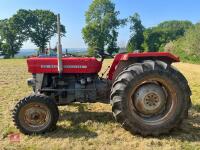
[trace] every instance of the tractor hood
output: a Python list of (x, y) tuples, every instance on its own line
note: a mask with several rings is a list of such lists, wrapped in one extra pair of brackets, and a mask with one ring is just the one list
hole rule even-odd
[[(83, 57), (63, 57), (62, 59), (63, 69), (63, 73), (98, 73), (101, 69), (102, 65), (103, 64), (96, 59), (97, 58), (91, 57), (92, 58), (87, 57), (81, 58)], [(29, 72), (34, 74), (37, 73), (58, 73), (58, 61), (56, 57), (33, 57), (27, 59), (28, 69)]]

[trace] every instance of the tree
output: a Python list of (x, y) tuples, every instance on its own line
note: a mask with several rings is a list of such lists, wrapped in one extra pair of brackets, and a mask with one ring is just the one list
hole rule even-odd
[(9, 58), (11, 57), (13, 58), (15, 54), (17, 54), (22, 46), (24, 41), (26, 40), (26, 37), (23, 33), (22, 35), (21, 29), (16, 26), (18, 26), (18, 22), (15, 22), (12, 17), (9, 19), (8, 19), (0, 21), (0, 34), (2, 42), (1, 47), (1, 54), (5, 56), (5, 58)]
[(0, 56), (1, 56), (3, 52), (2, 51), (2, 44), (3, 44), (0, 38)]
[(1, 48), (1, 55), (5, 57), (3, 58), (9, 59), (7, 58), (11, 58), (11, 54), (12, 52), (10, 48), (10, 45), (6, 43), (2, 43)]
[(163, 50), (166, 44), (179, 38), (183, 36), (186, 31), (187, 30), (193, 26), (193, 24), (189, 21), (181, 21), (173, 20), (171, 21), (166, 21), (159, 24), (158, 26), (151, 28), (146, 29), (144, 33), (145, 41), (145, 45), (146, 45), (145, 49), (148, 51), (156, 51)]
[[(25, 29), (23, 31), (26, 36), (30, 38), (33, 43), (37, 46), (38, 46), (41, 53), (44, 53), (45, 47), (46, 49), (47, 44), (50, 40), (56, 33), (57, 25), (57, 16), (52, 12), (48, 10), (26, 10), (23, 9), (19, 10), (15, 16), (15, 17), (17, 21), (22, 23), (22, 27)], [(66, 33), (65, 28), (62, 24), (61, 27), (61, 32), (63, 36)]]
[(193, 26), (185, 32), (184, 36), (181, 37), (174, 41), (173, 40), (172, 50), (171, 52), (179, 56), (182, 61), (185, 61), (195, 63), (200, 63), (200, 42), (199, 44), (200, 38), (200, 24), (198, 23), (194, 25)]
[(119, 26), (125, 24), (126, 20), (121, 20), (116, 17), (119, 15), (119, 12), (115, 10), (115, 4), (114, 4), (109, 0), (94, 0), (91, 5), (90, 5), (88, 10), (85, 14), (86, 18), (86, 25), (82, 30), (83, 37), (84, 41), (88, 44), (89, 53), (94, 55), (94, 49), (97, 48), (103, 52), (107, 46), (107, 50), (111, 55), (115, 50), (116, 52), (116, 43), (118, 34), (117, 30)]
[(154, 29), (155, 28), (148, 28), (150, 29), (146, 29), (144, 32), (144, 37), (145, 41), (144, 43), (145, 47), (144, 47), (146, 51), (153, 52), (159, 51), (160, 47), (161, 46), (163, 42), (162, 41), (162, 36), (164, 36), (164, 33), (162, 31)]
[(27, 10), (21, 9), (17, 11), (17, 13), (12, 16), (12, 21), (15, 22), (15, 28), (17, 28), (20, 33), (26, 37), (27, 40), (29, 38), (29, 34), (28, 32), (31, 27), (31, 24), (33, 24), (35, 20), (34, 20), (30, 10)]
[(200, 39), (200, 24), (195, 25), (192, 29), (191, 27), (185, 34), (184, 40), (182, 42), (184, 43), (180, 44), (184, 46), (181, 48), (185, 49), (183, 50), (190, 54), (195, 55), (196, 55), (200, 56), (200, 41), (199, 43)]
[(109, 41), (108, 47), (107, 48), (107, 52), (111, 55), (114, 53), (120, 52), (119, 51), (120, 48), (117, 46), (117, 42), (118, 32), (117, 32), (114, 30), (112, 30), (111, 37)]
[(144, 41), (144, 37), (143, 33), (145, 28), (144, 27), (141, 22), (141, 21), (140, 17), (138, 13), (133, 14), (135, 15), (129, 17), (129, 20), (131, 24), (130, 29), (131, 33), (131, 37), (127, 45), (127, 49), (130, 53), (131, 52), (135, 50), (139, 50), (142, 51), (143, 49), (142, 45)]

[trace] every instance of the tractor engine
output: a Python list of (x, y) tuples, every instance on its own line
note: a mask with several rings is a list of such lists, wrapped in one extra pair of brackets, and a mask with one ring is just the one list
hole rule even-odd
[(28, 84), (32, 86), (35, 93), (41, 93), (50, 96), (54, 99), (55, 99), (57, 104), (62, 105), (68, 104), (72, 102), (87, 102), (94, 103), (96, 102), (109, 103), (109, 97), (111, 85), (108, 80), (100, 78), (97, 74), (64, 74), (60, 76), (61, 75), (55, 74), (33, 74), (33, 78), (28, 80)]

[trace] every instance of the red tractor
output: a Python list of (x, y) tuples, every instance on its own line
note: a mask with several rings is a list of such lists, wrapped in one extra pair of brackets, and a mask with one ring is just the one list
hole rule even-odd
[(28, 80), (28, 84), (32, 86), (34, 93), (18, 102), (13, 111), (13, 119), (16, 126), (23, 134), (40, 134), (55, 129), (59, 116), (58, 106), (65, 105), (75, 102), (86, 103), (93, 103), (97, 102), (108, 103), (112, 104), (112, 110), (115, 120), (132, 133), (137, 133), (144, 136), (151, 135), (155, 136), (167, 133), (179, 125), (188, 114), (188, 110), (191, 105), (191, 91), (185, 78), (176, 68), (171, 65), (174, 62), (179, 62), (179, 58), (169, 53), (163, 52), (131, 53), (121, 54), (117, 54), (114, 59), (106, 78), (103, 78), (98, 75), (101, 69), (105, 54), (99, 54), (101, 57), (101, 62), (94, 57), (61, 57), (60, 52), (60, 45), (58, 45), (58, 57), (35, 57), (27, 59), (28, 67), (28, 71), (33, 74), (33, 78)]

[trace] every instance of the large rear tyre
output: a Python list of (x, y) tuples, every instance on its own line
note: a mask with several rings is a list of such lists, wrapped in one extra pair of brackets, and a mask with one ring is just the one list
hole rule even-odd
[(13, 115), (12, 115), (14, 123), (16, 126), (22, 133), (27, 134), (39, 134), (54, 130), (56, 128), (56, 124), (58, 120), (59, 116), (59, 112), (57, 106), (52, 99), (47, 96), (43, 95), (31, 95), (27, 97), (18, 102), (13, 111)]
[(178, 126), (187, 115), (191, 103), (190, 98), (191, 92), (189, 87), (187, 81), (183, 75), (171, 66), (161, 61), (144, 61), (146, 62), (134, 64), (129, 66), (122, 72), (118, 76), (113, 84), (111, 96), (111, 101), (113, 114), (116, 120), (121, 123), (123, 127), (133, 133), (137, 133), (145, 136), (150, 135), (157, 136), (161, 134), (166, 134), (174, 128)]

